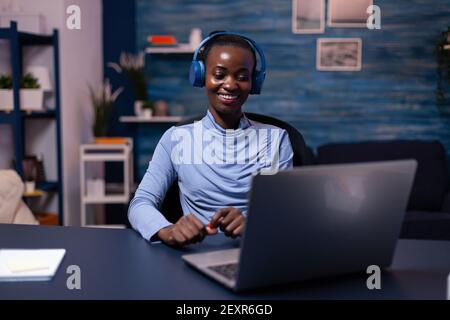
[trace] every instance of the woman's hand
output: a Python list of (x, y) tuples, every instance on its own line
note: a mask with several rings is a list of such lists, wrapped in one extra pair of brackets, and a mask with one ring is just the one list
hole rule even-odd
[(227, 237), (235, 238), (242, 235), (244, 227), (245, 221), (245, 217), (239, 209), (232, 207), (227, 208), (223, 208), (217, 211), (214, 215), (209, 224), (207, 228), (206, 228), (209, 234), (212, 234), (213, 230), (218, 227), (224, 232)]
[(176, 246), (183, 246), (189, 244), (200, 242), (204, 239), (205, 235), (209, 233), (204, 224), (193, 214), (189, 214), (181, 217), (176, 223), (172, 225), (159, 230), (158, 234), (157, 234), (160, 240), (169, 245)]

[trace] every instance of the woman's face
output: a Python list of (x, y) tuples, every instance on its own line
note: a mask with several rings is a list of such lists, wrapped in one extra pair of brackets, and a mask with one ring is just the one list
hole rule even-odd
[(231, 114), (237, 112), (241, 113), (241, 107), (246, 101), (251, 89), (252, 83), (252, 71), (255, 63), (252, 52), (244, 48), (224, 45), (226, 46), (213, 46), (210, 50), (206, 60), (206, 64), (205, 87), (210, 106), (216, 111), (221, 114)]

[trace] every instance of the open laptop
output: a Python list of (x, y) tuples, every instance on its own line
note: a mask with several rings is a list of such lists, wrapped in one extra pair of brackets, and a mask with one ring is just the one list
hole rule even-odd
[(365, 271), (369, 265), (377, 265), (381, 268), (390, 266), (404, 216), (417, 165), (416, 160), (400, 160), (396, 161), (333, 165), (325, 165), (297, 168), (272, 175), (258, 175), (254, 177), (250, 194), (248, 215), (240, 249), (233, 249), (186, 255), (182, 257), (187, 263), (233, 290), (238, 291), (277, 284), (288, 283), (320, 277)]

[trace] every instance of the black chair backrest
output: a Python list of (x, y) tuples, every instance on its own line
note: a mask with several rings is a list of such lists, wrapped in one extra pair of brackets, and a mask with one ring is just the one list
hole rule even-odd
[[(293, 165), (296, 166), (308, 165), (313, 163), (313, 156), (311, 151), (305, 144), (302, 134), (295, 128), (286, 122), (269, 116), (253, 113), (246, 112), (245, 114), (248, 119), (258, 122), (272, 125), (284, 129), (288, 134), (293, 151)], [(160, 210), (170, 222), (175, 223), (183, 214), (179, 198), (179, 192), (178, 183), (176, 180), (168, 190), (164, 199), (161, 205)], [(189, 124), (202, 119), (204, 115), (191, 117), (178, 123), (177, 126)]]

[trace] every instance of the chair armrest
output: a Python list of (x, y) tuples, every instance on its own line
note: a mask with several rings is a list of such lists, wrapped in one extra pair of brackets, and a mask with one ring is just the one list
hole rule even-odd
[(444, 198), (443, 204), (442, 207), (442, 212), (446, 212), (450, 213), (450, 189), (446, 194)]

